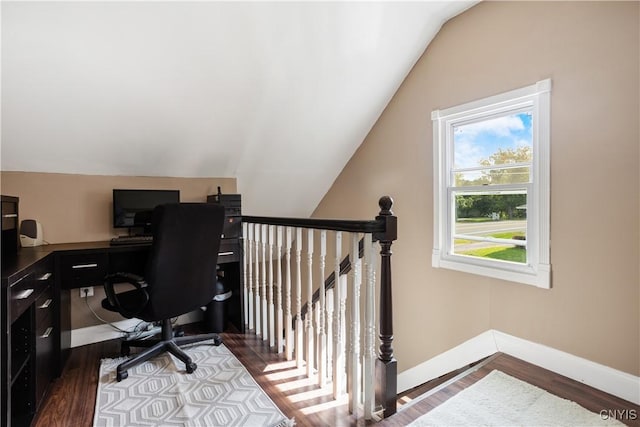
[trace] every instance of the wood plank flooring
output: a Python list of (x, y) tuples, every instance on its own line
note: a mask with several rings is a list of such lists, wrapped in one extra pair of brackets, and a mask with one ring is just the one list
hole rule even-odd
[[(627, 416), (619, 421), (629, 425), (640, 427), (640, 407), (551, 372), (504, 354), (497, 354), (470, 369), (462, 369), (399, 395), (399, 413), (376, 424), (382, 426), (404, 426), (444, 401), (496, 369), (545, 389), (558, 396), (572, 400), (592, 411), (610, 410)], [(330, 387), (321, 389), (306, 377), (304, 370), (295, 368), (295, 364), (269, 350), (268, 344), (252, 334), (222, 333), (224, 343), (239, 359), (260, 385), (287, 416), (295, 419), (296, 426), (362, 426), (374, 424), (363, 419), (362, 414), (349, 415), (346, 398), (336, 402), (332, 400)], [(70, 426), (92, 426), (100, 358), (119, 356), (119, 342), (115, 340), (74, 348), (61, 378), (55, 381), (33, 424), (37, 427)], [(430, 389), (432, 394), (426, 398), (419, 398)]]
[[(452, 397), (460, 391), (470, 386), (487, 375), (495, 369), (543, 389), (557, 396), (574, 401), (585, 408), (593, 412), (608, 411), (612, 414), (617, 414), (617, 419), (624, 424), (631, 426), (640, 426), (640, 406), (631, 403), (581, 383), (502, 353), (497, 353), (485, 361), (467, 370), (462, 378), (457, 379), (451, 383), (443, 383), (444, 387), (436, 387), (432, 389), (428, 397), (415, 403), (407, 399), (405, 406), (395, 416), (381, 422), (380, 426), (394, 426), (405, 425)], [(414, 399), (418, 400), (420, 397), (413, 393)]]

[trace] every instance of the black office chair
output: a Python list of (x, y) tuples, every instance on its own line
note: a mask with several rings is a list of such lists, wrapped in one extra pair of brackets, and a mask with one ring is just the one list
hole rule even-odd
[[(198, 366), (178, 346), (213, 339), (216, 346), (222, 342), (217, 334), (174, 337), (171, 319), (199, 308), (213, 300), (216, 290), (216, 266), (224, 220), (224, 206), (202, 203), (176, 203), (162, 205), (155, 208), (152, 218), (153, 242), (144, 278), (129, 273), (117, 273), (106, 276), (104, 286), (107, 298), (102, 301), (103, 308), (118, 312), (126, 318), (138, 318), (148, 322), (162, 322), (161, 339), (123, 341), (123, 354), (128, 354), (129, 346), (148, 348), (117, 366), (117, 382), (127, 378), (129, 369), (167, 350), (185, 363), (187, 373), (192, 373)], [(136, 288), (125, 292), (116, 293), (113, 286), (118, 283), (129, 283)]]

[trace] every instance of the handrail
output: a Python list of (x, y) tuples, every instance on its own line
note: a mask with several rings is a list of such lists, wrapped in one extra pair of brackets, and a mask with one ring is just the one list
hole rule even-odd
[(373, 220), (361, 220), (302, 218), (252, 216), (242, 215), (242, 221), (260, 224), (328, 230), (337, 231), (367, 233), (373, 233), (373, 241), (393, 241), (397, 239), (397, 219), (391, 211), (393, 200), (388, 196), (384, 196), (379, 199), (378, 205), (381, 209), (379, 215)]
[(243, 215), (241, 221), (261, 224), (274, 225), (315, 229), (320, 229), (336, 231), (370, 233), (380, 233), (385, 231), (385, 222), (381, 220), (346, 220), (303, 218), (272, 217), (256, 216), (249, 216)]

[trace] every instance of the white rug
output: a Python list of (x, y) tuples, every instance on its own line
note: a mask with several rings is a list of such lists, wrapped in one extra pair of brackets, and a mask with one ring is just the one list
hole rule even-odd
[(198, 366), (194, 373), (187, 375), (183, 363), (168, 353), (157, 357), (129, 370), (129, 377), (118, 383), (115, 377), (116, 367), (123, 359), (104, 359), (101, 364), (94, 419), (94, 426), (237, 426), (284, 426), (293, 425), (259, 386), (240, 362), (224, 345), (214, 346), (209, 341), (183, 348)]
[(556, 396), (534, 386), (495, 370), (479, 381), (465, 389), (410, 424), (413, 427), (438, 426), (623, 426), (623, 424), (613, 419), (604, 420), (600, 415), (589, 411), (574, 402)]

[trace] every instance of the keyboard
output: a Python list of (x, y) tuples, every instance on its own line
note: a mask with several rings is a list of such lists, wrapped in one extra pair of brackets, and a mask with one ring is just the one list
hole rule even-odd
[(121, 236), (115, 237), (110, 240), (110, 245), (114, 246), (121, 245), (149, 244), (153, 243), (153, 236), (147, 235), (136, 235), (134, 236)]

